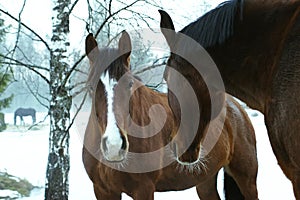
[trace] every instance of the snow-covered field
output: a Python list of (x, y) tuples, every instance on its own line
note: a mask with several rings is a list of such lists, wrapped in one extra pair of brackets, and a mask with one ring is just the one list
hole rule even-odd
[[(49, 127), (46, 126), (40, 130), (23, 131), (22, 127), (10, 129), (4, 132), (0, 132), (0, 171), (6, 171), (13, 175), (28, 179), (33, 184), (37, 186), (44, 186), (46, 166), (48, 151), (48, 139)], [(254, 112), (250, 110), (248, 112), (256, 130), (259, 165), (258, 182), (258, 191), (260, 200), (270, 200), (279, 199), (290, 200), (295, 199), (293, 195), (291, 183), (285, 177), (278, 166), (270, 146), (263, 120), (263, 116), (259, 113), (257, 117), (250, 116)], [(95, 200), (92, 185), (85, 172), (81, 159), (81, 150), (82, 148), (81, 139), (75, 127), (71, 131), (70, 154), (71, 158), (70, 181), (70, 191), (69, 200)], [(155, 193), (155, 200), (178, 199), (196, 200), (198, 198), (194, 187), (186, 191), (176, 192)], [(39, 200), (43, 199), (44, 189), (37, 189), (32, 192), (32, 197), (21, 199)], [(222, 189), (222, 175), (220, 175), (218, 181), (220, 194), (223, 194)], [(12, 124), (12, 114), (6, 114), (6, 122)], [(124, 194), (122, 199), (129, 200), (132, 199)], [(39, 113), (38, 119), (43, 119), (43, 113)], [(25, 118), (25, 122), (30, 123), (30, 119)]]

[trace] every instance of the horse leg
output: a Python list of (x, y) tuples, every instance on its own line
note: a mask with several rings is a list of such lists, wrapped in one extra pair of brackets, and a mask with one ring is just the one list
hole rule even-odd
[[(299, 144), (296, 143), (300, 140), (300, 134), (297, 132), (298, 128), (294, 127), (296, 129), (292, 131), (287, 131), (277, 132), (277, 129), (274, 133), (272, 128), (268, 129), (268, 132), (271, 145), (274, 153), (279, 165), (283, 172), (290, 181), (292, 182), (294, 194), (297, 200), (300, 200), (300, 160), (298, 150), (299, 152)], [(293, 138), (289, 140), (291, 141), (287, 141), (287, 138)]]
[(119, 193), (104, 192), (104, 190), (97, 185), (94, 184), (94, 192), (97, 200), (121, 200), (121, 193), (117, 194)]
[(135, 191), (132, 196), (133, 199), (136, 200), (154, 200), (154, 196), (155, 188), (154, 184), (150, 183), (148, 184), (143, 184), (136, 190)]
[(238, 139), (239, 143), (235, 143), (235, 147), (233, 156), (228, 166), (224, 166), (225, 173), (231, 176), (236, 183), (240, 191), (244, 197), (241, 199), (250, 200), (258, 200), (258, 195), (256, 182), (258, 169), (258, 165), (256, 153), (255, 141), (252, 143), (244, 142), (246, 141), (241, 142), (242, 139), (248, 140), (242, 137)]
[(240, 190), (240, 191), (244, 197), (245, 200), (256, 200), (258, 199), (258, 195), (256, 182), (257, 172), (257, 168), (255, 169), (252, 168), (251, 164), (249, 164), (249, 168), (247, 169), (242, 170), (237, 167), (239, 166), (233, 166), (235, 167), (230, 166), (229, 169), (229, 173), (235, 181), (237, 184)]
[(297, 171), (299, 172), (293, 174), (293, 177), (292, 182), (293, 186), (294, 194), (297, 200), (299, 200), (300, 198), (300, 171)]
[[(249, 169), (249, 174), (247, 174), (247, 171), (242, 170), (230, 167), (227, 169), (225, 168), (226, 173), (229, 174), (236, 183), (238, 187), (239, 188), (235, 188), (240, 190), (241, 194), (241, 195), (237, 195), (240, 196), (239, 198), (239, 199), (244, 200), (258, 200), (258, 195), (256, 181), (256, 175), (257, 174), (253, 173), (253, 169)], [(232, 197), (236, 194), (230, 194), (230, 193), (227, 195), (233, 198), (227, 198), (237, 200), (237, 198)], [(243, 197), (241, 197), (241, 196), (242, 195)]]
[[(300, 108), (299, 108), (293, 104), (287, 104), (283, 105), (279, 103), (275, 103), (277, 104), (273, 104), (269, 111), (269, 115), (265, 117), (269, 138), (272, 148), (278, 162), (278, 163), (286, 177), (292, 182), (293, 186), (294, 194), (297, 200), (300, 200), (300, 158), (299, 154), (300, 128), (300, 118), (294, 114), (299, 112)], [(288, 109), (293, 108), (295, 109)]]
[(25, 125), (25, 123), (22, 116), (20, 116), (20, 125), (26, 126)]
[(196, 186), (197, 193), (199, 198), (202, 200), (220, 200), (220, 197), (217, 190), (217, 173), (216, 175)]
[(31, 124), (35, 124), (36, 122), (36, 115), (34, 114), (32, 118), (33, 123)]

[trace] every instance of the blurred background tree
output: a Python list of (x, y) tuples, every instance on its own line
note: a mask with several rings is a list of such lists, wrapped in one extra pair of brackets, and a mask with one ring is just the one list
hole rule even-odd
[[(11, 93), (9, 96), (3, 95), (6, 90), (11, 82), (12, 80), (12, 71), (3, 61), (0, 56), (0, 132), (6, 129), (6, 125), (4, 117), (4, 113), (1, 112), (2, 110), (3, 109), (9, 107), (10, 103), (12, 102), (13, 96)], [(0, 44), (3, 44), (5, 40), (5, 35), (6, 31), (4, 24), (4, 20), (0, 18)], [(0, 16), (1, 18), (1, 14)]]

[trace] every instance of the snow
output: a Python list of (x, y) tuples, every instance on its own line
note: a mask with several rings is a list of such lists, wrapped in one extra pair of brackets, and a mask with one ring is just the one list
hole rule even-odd
[(0, 197), (5, 198), (9, 198), (7, 197), (13, 198), (17, 198), (21, 196), (17, 191), (7, 190), (0, 190)]
[[(29, 180), (34, 185), (44, 187), (46, 166), (48, 151), (48, 139), (49, 127), (46, 126), (40, 130), (35, 130), (25, 131), (20, 125), (18, 128), (11, 130), (0, 132), (0, 171), (6, 171), (15, 176)], [(285, 199), (286, 200), (295, 199), (293, 193), (291, 183), (282, 173), (272, 152), (267, 135), (266, 129), (264, 123), (263, 116), (259, 113), (254, 118), (254, 111), (249, 110), (248, 112), (256, 131), (258, 155), (259, 169), (257, 182), (258, 186), (259, 200)], [(71, 163), (69, 185), (70, 183), (70, 191), (69, 200), (79, 200), (81, 199), (95, 200), (92, 184), (87, 175), (83, 166), (81, 158), (82, 143), (79, 132), (74, 128), (71, 131), (70, 149)], [(185, 199), (194, 200), (198, 199), (195, 188), (192, 188), (184, 191), (176, 192), (155, 193), (155, 200), (175, 199)], [(34, 189), (30, 198), (19, 198), (23, 200), (38, 200), (43, 199), (44, 189)], [(223, 194), (222, 185), (222, 172), (218, 179), (218, 188), (221, 195)], [(12, 114), (6, 114), (6, 123), (13, 124)], [(39, 113), (36, 118), (41, 121), (46, 114)], [(127, 200), (132, 199), (124, 194), (121, 199)], [(31, 119), (25, 118), (25, 123), (31, 123)], [(47, 124), (47, 121), (43, 123)]]

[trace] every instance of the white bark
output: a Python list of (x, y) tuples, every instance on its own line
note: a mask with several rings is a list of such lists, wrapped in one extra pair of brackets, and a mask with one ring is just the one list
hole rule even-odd
[(53, 33), (51, 41), (52, 41), (50, 67), (50, 88), (51, 100), (49, 112), (50, 118), (49, 154), (47, 167), (45, 195), (45, 200), (64, 200), (68, 199), (69, 188), (68, 177), (70, 165), (69, 162), (69, 134), (68, 129), (70, 122), (70, 111), (72, 102), (72, 98), (69, 94), (68, 83), (66, 81), (69, 70), (69, 62), (68, 58), (69, 46), (69, 12), (70, 0), (53, 0), (53, 14), (52, 21)]

